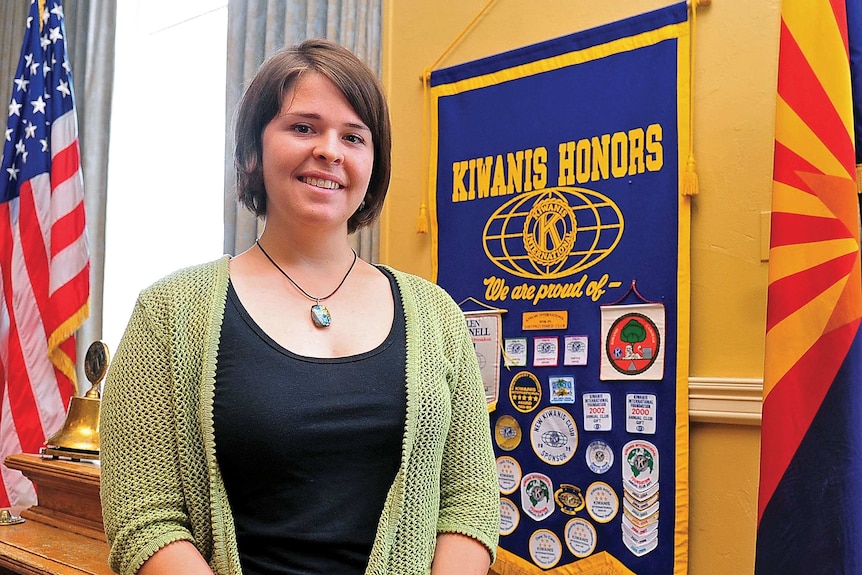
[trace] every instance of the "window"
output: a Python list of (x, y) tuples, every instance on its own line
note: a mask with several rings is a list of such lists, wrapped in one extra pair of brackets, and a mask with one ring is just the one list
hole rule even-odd
[(115, 81), (112, 111), (107, 200), (103, 339), (112, 353), (116, 348), (140, 290), (161, 277), (177, 269), (217, 258), (223, 253), (223, 195), (225, 128), (225, 71), (227, 23), (227, 0), (137, 0), (118, 2)]

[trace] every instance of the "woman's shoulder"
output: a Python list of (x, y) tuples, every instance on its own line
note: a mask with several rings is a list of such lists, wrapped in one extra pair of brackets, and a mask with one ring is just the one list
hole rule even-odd
[(441, 298), (451, 300), (451, 298), (445, 290), (437, 284), (423, 277), (396, 269), (385, 265), (378, 266), (392, 273), (399, 285), (403, 289), (408, 289), (420, 296), (433, 297)]
[(386, 266), (381, 266), (393, 274), (405, 299), (415, 302), (417, 307), (429, 310), (440, 318), (453, 314), (460, 316), (461, 312), (460, 308), (446, 290), (437, 284), (423, 277)]
[(161, 278), (142, 290), (141, 296), (145, 298), (157, 298), (167, 296), (173, 297), (182, 296), (200, 297), (201, 292), (212, 288), (217, 285), (217, 279), (222, 276), (226, 282), (228, 271), (228, 263), (231, 256), (225, 255), (219, 259), (182, 268), (175, 271)]

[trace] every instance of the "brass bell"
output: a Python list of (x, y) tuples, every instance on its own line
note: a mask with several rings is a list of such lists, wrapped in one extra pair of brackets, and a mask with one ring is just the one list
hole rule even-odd
[(99, 458), (99, 447), (100, 395), (99, 386), (107, 371), (109, 359), (109, 352), (105, 343), (97, 341), (91, 344), (86, 354), (84, 367), (86, 376), (92, 385), (85, 395), (72, 397), (66, 419), (62, 428), (47, 440), (42, 451), (43, 455), (67, 457), (74, 460), (83, 459), (95, 460)]

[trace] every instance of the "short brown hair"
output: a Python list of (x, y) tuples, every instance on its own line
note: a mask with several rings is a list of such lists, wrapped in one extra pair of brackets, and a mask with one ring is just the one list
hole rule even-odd
[(262, 165), (262, 134), (265, 127), (280, 111), (285, 94), (305, 71), (317, 72), (333, 82), (342, 92), (354, 110), (371, 131), (374, 151), (373, 167), (363, 207), (351, 216), (348, 222), (348, 234), (372, 223), (381, 212), (390, 180), (391, 158), (391, 129), (387, 101), (381, 85), (373, 71), (349, 50), (338, 44), (324, 39), (312, 39), (295, 46), (282, 49), (266, 59), (245, 91), (239, 104), (236, 120), (234, 161), (237, 173), (237, 195), (240, 202), (258, 217), (266, 214), (266, 190), (264, 185)]

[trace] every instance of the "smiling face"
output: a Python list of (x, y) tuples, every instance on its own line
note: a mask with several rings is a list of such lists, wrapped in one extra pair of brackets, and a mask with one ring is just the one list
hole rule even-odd
[(262, 170), (267, 199), (267, 224), (286, 224), (292, 227), (312, 225), (317, 229), (324, 227), (346, 227), (348, 218), (357, 210), (367, 191), (374, 162), (374, 149), (371, 132), (336, 85), (318, 72), (303, 73), (285, 94), (280, 111), (264, 128), (262, 136)]

